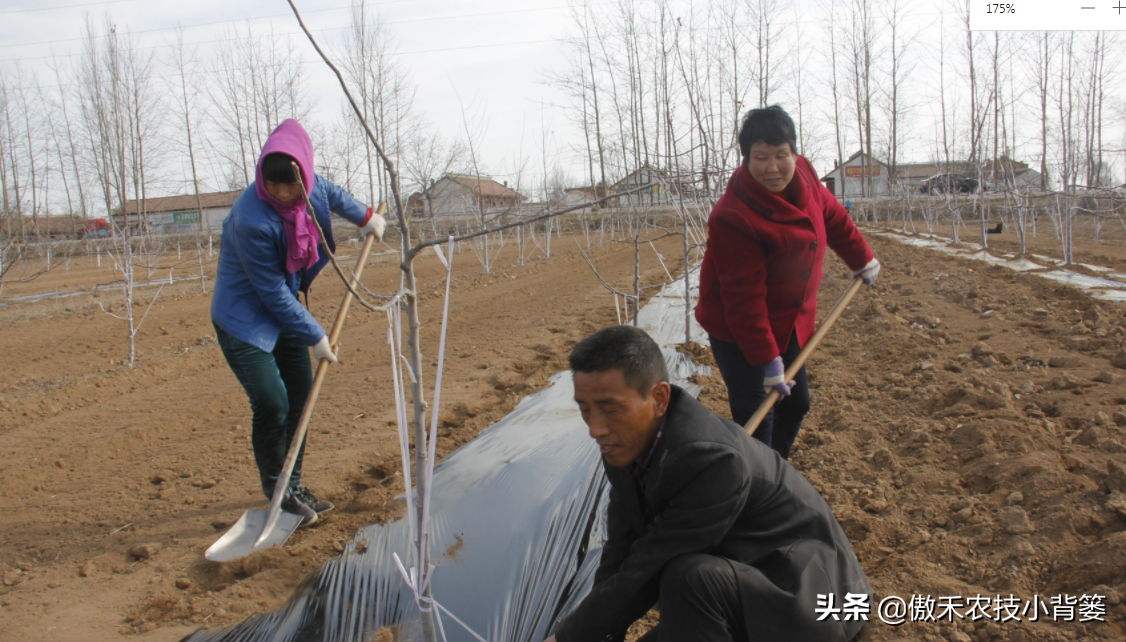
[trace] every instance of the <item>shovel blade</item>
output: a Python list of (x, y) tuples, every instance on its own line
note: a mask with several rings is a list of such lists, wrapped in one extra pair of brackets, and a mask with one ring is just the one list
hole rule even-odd
[(263, 534), (269, 510), (250, 510), (245, 512), (231, 528), (204, 553), (207, 560), (218, 562), (230, 561), (273, 546), (283, 544), (302, 522), (302, 517), (283, 511), (279, 515), (270, 532)]

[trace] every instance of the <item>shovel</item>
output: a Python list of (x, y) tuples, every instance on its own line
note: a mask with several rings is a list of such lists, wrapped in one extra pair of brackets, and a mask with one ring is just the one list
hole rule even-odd
[[(205, 558), (212, 561), (221, 562), (238, 559), (256, 551), (284, 543), (302, 521), (302, 517), (281, 510), (281, 506), (316, 401), (330, 362), (323, 358), (318, 365), (311, 388), (282, 470), (278, 477), (269, 510), (249, 510), (218, 540), (205, 553)], [(346, 292), (329, 335), (329, 342), (335, 351), (342, 327), (353, 296), (350, 287)], [(375, 239), (373, 233), (366, 236), (354, 272), (353, 287), (358, 283)]]
[[(794, 379), (809, 357), (863, 285), (863, 278), (855, 278), (819, 326), (805, 346), (801, 350), (796, 358), (785, 371), (783, 381), (788, 382)], [(748, 434), (752, 435), (781, 396), (777, 390), (772, 389), (746, 424), (745, 429)]]

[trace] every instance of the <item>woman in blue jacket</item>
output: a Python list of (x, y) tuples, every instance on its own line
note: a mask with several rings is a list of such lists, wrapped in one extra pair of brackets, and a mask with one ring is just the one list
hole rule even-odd
[[(228, 363), (249, 398), (253, 417), (251, 441), (264, 494), (271, 498), (312, 383), (312, 369), (307, 348), (313, 347), (313, 359), (337, 362), (323, 327), (299, 301), (298, 292), (307, 288), (329, 258), (318, 251), (319, 233), (310, 215), (314, 213), (330, 249), (334, 250), (330, 212), (334, 212), (360, 227), (361, 234), (374, 233), (380, 241), (386, 221), (342, 189), (314, 174), (312, 142), (299, 122), (289, 119), (280, 124), (264, 144), (256, 170), (256, 181), (243, 192), (224, 221), (211, 314), (220, 347)], [(303, 443), (282, 508), (303, 517), (306, 525), (316, 521), (317, 514), (333, 508), (330, 502), (317, 499), (301, 482)], [(314, 212), (309, 212), (292, 168), (293, 161), (299, 166)]]

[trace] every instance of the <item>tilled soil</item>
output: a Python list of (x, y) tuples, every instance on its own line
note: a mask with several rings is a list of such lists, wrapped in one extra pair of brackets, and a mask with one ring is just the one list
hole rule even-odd
[[(250, 413), (246, 398), (216, 345), (209, 315), (210, 296), (199, 293), (199, 282), (185, 282), (164, 290), (137, 338), (137, 366), (125, 368), (125, 326), (79, 297), (0, 309), (5, 326), (0, 336), (6, 367), (0, 373), (0, 432), (2, 436), (0, 538), (0, 639), (5, 640), (176, 640), (195, 628), (228, 623), (279, 607), (306, 575), (340, 550), (361, 526), (399, 516), (390, 500), (403, 491), (391, 382), (386, 316), (353, 307), (342, 338), (341, 365), (332, 366), (311, 423), (304, 467), (307, 485), (337, 506), (312, 528), (297, 531), (284, 546), (230, 564), (207, 563), (202, 552), (246, 510), (265, 508), (249, 443)], [(617, 321), (613, 302), (567, 237), (548, 260), (539, 252), (519, 268), (515, 246), (507, 246), (487, 277), (468, 246), (456, 256), (442, 400), (440, 455), (450, 452), (511, 411), (520, 398), (547, 385), (550, 376), (565, 368), (569, 346), (596, 329)], [(429, 252), (419, 262), (424, 380), (431, 398), (440, 327), (444, 270)], [(67, 273), (53, 271), (38, 281), (5, 289), (4, 297), (110, 281), (111, 272), (75, 260)], [(633, 284), (633, 247), (609, 244), (590, 253), (602, 274), (623, 289)], [(336, 275), (326, 271), (313, 287), (312, 311), (326, 327), (335, 315), (344, 289)], [(375, 292), (394, 292), (398, 287), (397, 265), (382, 257), (365, 271), (364, 284)], [(647, 246), (641, 261), (643, 284), (660, 283), (666, 273)], [(670, 238), (656, 243), (670, 271), (681, 271), (679, 240)], [(145, 305), (156, 289), (137, 291)]]
[[(813, 411), (800, 434), (792, 462), (823, 492), (851, 538), (880, 599), (887, 596), (1006, 596), (1106, 595), (1106, 622), (996, 621), (909, 622), (895, 628), (873, 621), (867, 638), (952, 641), (1119, 640), (1126, 637), (1126, 427), (1126, 323), (1122, 308), (1039, 278), (903, 245), (868, 235), (885, 268), (876, 287), (863, 290), (810, 362)], [(86, 310), (77, 300), (0, 311), (8, 323), (0, 337), (8, 366), (0, 375), (0, 423), (4, 511), (0, 516), (0, 640), (173, 640), (199, 626), (223, 624), (276, 608), (311, 571), (338, 551), (361, 525), (397, 516), (389, 501), (402, 490), (393, 420), (385, 319), (353, 307), (339, 367), (334, 366), (314, 416), (305, 466), (309, 486), (338, 504), (318, 526), (297, 532), (284, 547), (224, 566), (203, 561), (202, 551), (246, 509), (263, 507), (249, 446), (249, 408), (213, 340), (206, 304), (196, 284), (177, 284), (157, 301), (138, 339), (139, 365), (125, 369), (122, 322)], [(617, 321), (612, 302), (575, 251), (563, 252), (520, 268), (510, 247), (487, 278), (468, 250), (457, 257), (442, 412), (442, 454), (467, 441), (564, 367), (568, 347), (594, 329)], [(420, 265), (424, 347), (431, 385), (440, 320), (440, 267), (430, 255)], [(603, 273), (627, 285), (633, 262), (631, 248), (607, 245), (591, 254)], [(327, 273), (314, 291), (313, 311), (321, 320), (331, 319), (343, 288)], [(820, 298), (824, 312), (848, 284), (844, 265), (830, 257)], [(718, 374), (701, 379), (703, 402), (727, 416), (726, 391)], [(364, 282), (375, 291), (395, 290), (395, 266), (382, 263), (370, 267)], [(677, 240), (658, 242), (670, 271), (680, 269)], [(650, 255), (642, 264), (650, 283), (664, 271)], [(1098, 246), (1110, 263), (1126, 259), (1122, 247)]]
[[(893, 628), (877, 621), (868, 627), (867, 639), (978, 641), (1067, 640), (1120, 640), (1126, 638), (1126, 496), (1126, 324), (1123, 305), (1100, 303), (1078, 291), (1037, 277), (900, 244), (867, 234), (884, 266), (877, 287), (861, 292), (809, 362), (813, 409), (799, 436), (792, 462), (825, 496), (844, 527), (875, 588), (877, 602), (885, 597), (960, 596), (967, 607), (979, 595), (989, 598), (985, 617), (906, 623)], [(994, 611), (996, 597), (1022, 599), (1018, 612), (1035, 595), (1046, 601), (1058, 595), (1105, 595), (1106, 622), (1073, 623), (1055, 622), (1041, 611), (1039, 622), (1007, 620), (1008, 610)], [(820, 293), (821, 310), (827, 309), (848, 283), (844, 268), (835, 259)], [(715, 412), (726, 412), (726, 391), (719, 377), (712, 377), (701, 397)], [(1123, 259), (1122, 247), (1099, 246), (1113, 261)]]

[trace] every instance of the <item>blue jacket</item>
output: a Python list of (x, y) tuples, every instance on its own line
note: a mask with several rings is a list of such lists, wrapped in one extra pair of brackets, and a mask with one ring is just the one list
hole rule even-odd
[[(324, 329), (298, 299), (298, 290), (305, 290), (329, 260), (321, 248), (319, 261), (310, 269), (294, 274), (287, 273), (285, 267), (286, 237), (282, 220), (272, 207), (258, 199), (253, 182), (236, 201), (222, 225), (222, 237), (210, 314), (215, 324), (234, 337), (267, 352), (273, 351), (282, 326), (288, 327), (308, 345), (312, 346), (327, 334)], [(334, 212), (358, 226), (362, 224), (368, 208), (342, 189), (318, 175), (310, 199), (319, 225), (324, 230), (329, 247), (335, 251), (330, 212)]]

